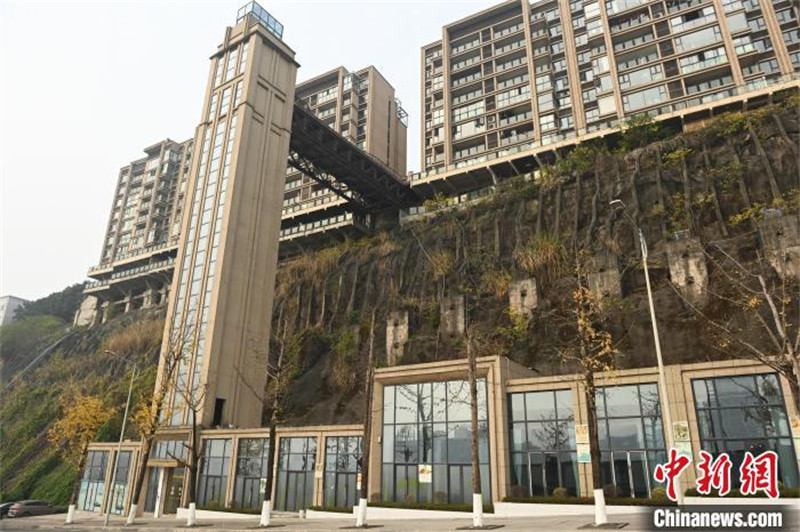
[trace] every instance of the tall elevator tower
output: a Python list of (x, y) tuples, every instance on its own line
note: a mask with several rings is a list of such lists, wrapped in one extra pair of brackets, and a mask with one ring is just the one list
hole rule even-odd
[(283, 26), (254, 1), (239, 10), (235, 27), (227, 27), (223, 42), (213, 54), (201, 121), (196, 130), (193, 164), (187, 187), (187, 199), (160, 363), (162, 369), (169, 350), (180, 341), (183, 352), (175, 382), (171, 383), (166, 401), (171, 426), (189, 425), (194, 410), (198, 425), (213, 426), (260, 427), (270, 332), (282, 208), (297, 68), (293, 52), (282, 40)]

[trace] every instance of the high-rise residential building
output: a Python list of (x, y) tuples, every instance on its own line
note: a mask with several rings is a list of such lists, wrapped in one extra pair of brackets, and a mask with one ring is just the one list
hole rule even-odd
[(443, 179), (459, 191), (477, 187), (482, 179), (463, 179), (466, 168), (483, 168), (482, 183), (491, 183), (498, 173), (520, 173), (536, 166), (532, 154), (608, 132), (629, 117), (644, 113), (685, 124), (709, 116), (712, 111), (759, 98), (789, 86), (797, 86), (800, 69), (800, 29), (797, 2), (784, 0), (510, 0), (443, 27), (442, 39), (422, 47), (422, 173), (412, 176), (412, 186), (424, 186)]
[(175, 349), (182, 353), (175, 381), (156, 385), (168, 385), (169, 397), (165, 410), (173, 427), (196, 422), (204, 426), (259, 426), (261, 422), (274, 289), (286, 165), (294, 105), (295, 82), (297, 67), (293, 52), (282, 40), (283, 26), (253, 1), (239, 10), (235, 27), (228, 27), (222, 43), (212, 57), (201, 121), (196, 130), (196, 150), (187, 187), (186, 202), (172, 291), (170, 295), (160, 365), (162, 369)]
[(0, 327), (13, 322), (16, 309), (24, 305), (28, 301), (17, 297), (9, 295), (0, 297)]
[(88, 271), (93, 280), (88, 282), (85, 289), (87, 298), (76, 316), (76, 325), (92, 324), (100, 311), (106, 312), (123, 311), (160, 304), (165, 300), (170, 284), (180, 231), (185, 189), (191, 163), (193, 140), (178, 142), (167, 139), (144, 149), (146, 156), (131, 162), (120, 170), (104, 240), (99, 264)]
[[(377, 159), (401, 177), (406, 174), (407, 115), (395, 94), (395, 90), (373, 65), (354, 72), (339, 67), (297, 85), (295, 94), (298, 102), (307, 107), (328, 126)], [(332, 232), (348, 233), (368, 228), (370, 224), (368, 217), (354, 212), (347, 208), (348, 201), (291, 165), (287, 168), (286, 189), (284, 197), (281, 243), (282, 252), (290, 252), (322, 233), (328, 235)]]

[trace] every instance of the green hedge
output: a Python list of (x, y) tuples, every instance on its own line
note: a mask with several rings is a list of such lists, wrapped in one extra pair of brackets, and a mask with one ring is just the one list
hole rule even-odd
[(331, 512), (347, 514), (352, 514), (352, 508), (333, 507), (319, 506), (309, 506), (309, 510), (315, 511), (326, 512)]
[[(472, 512), (472, 504), (452, 504), (430, 503), (416, 503), (394, 502), (370, 502), (368, 506), (377, 507), (424, 510), (444, 511), (467, 512)], [(484, 513), (494, 513), (494, 508), (492, 504), (484, 504), (483, 509)]]
[[(536, 496), (534, 497), (505, 497), (502, 501), (512, 503), (545, 504), (575, 504), (590, 505), (594, 504), (594, 497), (564, 497), (542, 496)], [(631, 506), (665, 506), (676, 505), (671, 501), (656, 499), (625, 498), (606, 498), (604, 502), (608, 505)]]
[[(779, 488), (780, 498), (800, 498), (800, 488)], [(738, 489), (733, 489), (724, 497), (727, 498), (735, 497), (758, 498), (767, 498), (768, 496), (762, 492), (758, 492), (754, 495), (742, 495)], [(700, 494), (694, 487), (685, 491), (686, 496), (699, 497), (719, 497), (717, 490), (712, 489), (710, 493), (707, 495)]]

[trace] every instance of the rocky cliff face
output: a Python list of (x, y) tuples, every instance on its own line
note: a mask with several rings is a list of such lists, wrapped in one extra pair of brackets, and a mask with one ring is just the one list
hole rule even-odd
[(563, 335), (551, 314), (570, 300), (578, 257), (589, 286), (607, 299), (610, 329), (621, 352), (620, 367), (653, 366), (654, 358), (640, 253), (632, 225), (620, 209), (609, 207), (609, 201), (620, 198), (645, 233), (666, 363), (707, 360), (721, 356), (704, 326), (687, 307), (685, 297), (703, 307), (705, 289), (717, 274), (704, 258), (703, 246), (714, 241), (745, 262), (765, 246), (757, 230), (764, 216), (779, 208), (784, 225), (797, 224), (800, 140), (796, 96), (779, 105), (723, 116), (701, 129), (642, 145), (661, 136), (653, 124), (638, 124), (614, 142), (622, 151), (597, 143), (582, 147), (546, 166), (537, 179), (516, 178), (500, 185), (492, 195), (460, 209), (441, 208), (428, 217), (367, 239), (335, 245), (284, 264), (279, 273), (273, 330), (290, 344), (296, 379), (289, 396), (291, 424), (357, 422), (361, 417), (360, 385), (372, 314), (376, 315), (376, 358), (385, 366), (464, 357), (463, 336), (467, 327), (491, 340), (491, 354), (503, 354), (546, 375), (574, 371), (555, 356)]

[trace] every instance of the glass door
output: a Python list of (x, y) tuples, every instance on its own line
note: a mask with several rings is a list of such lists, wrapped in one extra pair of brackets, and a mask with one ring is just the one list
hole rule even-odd
[(617, 497), (647, 498), (650, 494), (649, 466), (646, 451), (616, 451), (612, 453), (612, 460), (614, 481)]
[(632, 496), (638, 498), (648, 498), (650, 494), (649, 470), (645, 451), (632, 451), (628, 453)]
[(167, 492), (164, 504), (164, 514), (173, 514), (177, 513), (177, 508), (181, 505), (184, 477), (184, 467), (178, 467), (167, 471), (168, 480), (167, 483)]

